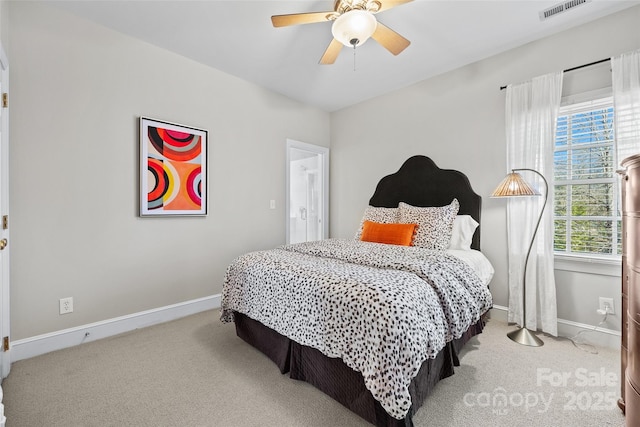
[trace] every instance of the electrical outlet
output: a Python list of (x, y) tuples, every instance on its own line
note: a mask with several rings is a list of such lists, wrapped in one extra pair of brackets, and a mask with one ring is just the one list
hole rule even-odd
[(599, 297), (599, 309), (603, 311), (604, 312), (608, 312), (608, 314), (615, 314), (613, 298), (611, 298)]
[(64, 314), (72, 313), (73, 311), (73, 297), (69, 297), (67, 298), (63, 298), (59, 300), (59, 311), (61, 315)]

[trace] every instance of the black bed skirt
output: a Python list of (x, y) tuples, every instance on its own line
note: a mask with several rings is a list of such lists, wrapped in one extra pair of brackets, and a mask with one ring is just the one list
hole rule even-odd
[(458, 339), (451, 342), (433, 359), (426, 360), (410, 385), (410, 393), (413, 404), (404, 420), (398, 420), (388, 414), (365, 386), (363, 376), (349, 367), (340, 358), (329, 358), (316, 349), (299, 344), (237, 311), (234, 315), (237, 335), (269, 357), (278, 367), (283, 374), (289, 372), (291, 378), (308, 382), (366, 420), (379, 427), (413, 427), (412, 418), (438, 381), (454, 374), (454, 367), (459, 365), (458, 355), (460, 350), (469, 339), (482, 332), (485, 323), (483, 319), (473, 325)]

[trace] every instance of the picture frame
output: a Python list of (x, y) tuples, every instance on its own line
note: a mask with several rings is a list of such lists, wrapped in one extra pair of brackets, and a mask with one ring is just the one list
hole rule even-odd
[(208, 140), (208, 131), (189, 126), (182, 125), (140, 116), (140, 216), (206, 216), (208, 212), (207, 182), (208, 170), (207, 166)]

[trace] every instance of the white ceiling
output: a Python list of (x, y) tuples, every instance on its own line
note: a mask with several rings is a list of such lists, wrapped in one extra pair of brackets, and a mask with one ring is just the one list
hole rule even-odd
[(87, 0), (65, 1), (49, 0), (48, 4), (54, 5), (118, 31), (130, 35), (326, 111), (335, 111), (541, 38), (639, 4), (640, 1), (593, 0), (542, 22), (537, 12), (561, 2), (557, 0), (524, 1), (520, 0), (417, 0), (377, 14), (377, 19), (410, 40), (412, 45), (395, 57), (371, 39), (356, 49), (355, 68), (353, 50), (345, 46), (334, 65), (319, 65), (318, 61), (332, 39), (331, 22), (272, 28), (270, 15), (333, 10), (333, 0), (315, 1), (179, 0), (113, 1)]

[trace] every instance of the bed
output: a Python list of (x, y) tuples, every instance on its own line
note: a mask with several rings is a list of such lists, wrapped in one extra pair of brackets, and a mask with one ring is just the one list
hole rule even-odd
[[(355, 238), (309, 242), (249, 253), (237, 258), (227, 269), (222, 298), (221, 321), (235, 323), (237, 335), (269, 357), (283, 374), (288, 372), (291, 378), (308, 382), (373, 424), (379, 426), (413, 426), (412, 418), (438, 381), (454, 374), (460, 350), (470, 338), (482, 332), (492, 302), (488, 285), (494, 270), (480, 252), (480, 227), (481, 197), (474, 192), (467, 177), (459, 171), (439, 169), (429, 157), (413, 156), (404, 162), (398, 171), (379, 180)], [(369, 234), (367, 227), (399, 222), (419, 222), (412, 233), (412, 247), (364, 241)], [(467, 248), (442, 247), (453, 243), (451, 231), (455, 222), (464, 217), (476, 225), (465, 228)], [(445, 222), (449, 232), (445, 244), (440, 230)], [(457, 228), (452, 234), (460, 236)]]

